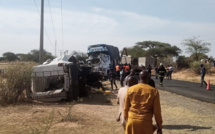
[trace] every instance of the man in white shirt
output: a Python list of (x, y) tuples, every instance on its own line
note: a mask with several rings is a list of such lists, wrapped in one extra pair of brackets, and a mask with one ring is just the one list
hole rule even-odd
[(125, 87), (121, 87), (118, 92), (117, 98), (117, 102), (119, 105), (119, 112), (117, 117), (117, 121), (120, 121), (125, 131), (125, 125), (126, 123), (124, 117), (124, 112), (123, 114), (124, 108), (124, 102), (125, 96), (127, 92), (128, 88), (138, 83), (138, 79), (134, 76), (129, 76), (131, 77), (128, 77), (126, 81), (124, 82), (126, 82)]

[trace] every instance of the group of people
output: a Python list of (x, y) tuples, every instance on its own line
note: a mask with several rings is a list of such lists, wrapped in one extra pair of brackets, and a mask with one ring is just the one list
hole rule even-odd
[[(111, 68), (109, 72), (109, 79), (111, 83), (111, 89), (114, 90), (114, 85), (117, 90), (118, 88), (116, 82), (117, 80), (120, 81), (120, 85), (122, 88), (125, 84), (126, 78), (128, 76), (135, 76), (135, 70), (131, 69), (131, 65), (126, 63), (124, 64), (119, 64), (114, 67), (116, 68)], [(169, 65), (165, 68), (161, 62), (159, 67), (155, 67), (155, 75), (156, 79), (159, 78), (159, 83), (162, 87), (163, 85), (163, 81), (165, 77), (166, 77), (171, 80), (172, 78), (173, 67), (170, 65)], [(149, 74), (150, 79), (151, 78), (152, 68), (150, 64), (146, 67), (144, 66), (140, 67), (144, 70), (147, 70)]]
[[(125, 133), (126, 134), (153, 134), (153, 133), (157, 128), (157, 134), (162, 134), (162, 121), (161, 110), (159, 94), (158, 90), (155, 88), (155, 84), (154, 82), (150, 77), (150, 72), (146, 69), (148, 68), (143, 68), (141, 72), (140, 72), (138, 77), (135, 73), (135, 69), (130, 69), (130, 74), (125, 77), (125, 86), (123, 86), (119, 89), (117, 97), (117, 102), (119, 105), (119, 112), (117, 117), (117, 121), (120, 121), (124, 129)], [(156, 125), (153, 125), (152, 119), (154, 114)]]
[[(129, 70), (124, 70), (127, 68), (124, 66), (116, 66), (116, 72), (119, 71), (118, 79), (120, 82), (121, 87), (118, 92), (117, 98), (117, 102), (119, 105), (119, 112), (117, 117), (117, 121), (120, 121), (124, 129), (125, 133), (126, 134), (153, 134), (156, 129), (157, 129), (157, 134), (162, 134), (162, 121), (160, 101), (159, 93), (157, 89), (155, 88), (155, 84), (154, 80), (151, 79), (151, 73), (152, 68), (150, 64), (146, 67), (142, 65), (142, 70), (139, 74), (139, 76), (135, 75), (137, 70), (129, 68)], [(173, 70), (171, 65), (170, 65), (165, 68), (161, 62), (160, 65), (157, 69), (156, 72), (158, 78), (159, 76), (160, 83), (159, 83), (162, 87), (164, 77), (168, 75), (169, 79), (172, 79), (171, 75)], [(154, 115), (155, 118), (156, 124), (157, 125), (153, 125), (152, 119)], [(117, 79), (117, 75), (115, 78)], [(113, 86), (111, 86), (112, 88), (113, 90)]]
[(116, 82), (117, 80), (120, 81), (120, 86), (123, 87), (124, 85), (124, 83), (126, 76), (130, 74), (131, 70), (131, 65), (126, 63), (124, 64), (118, 64), (114, 67), (116, 68), (110, 68), (109, 75), (109, 79), (111, 83), (111, 89), (114, 90), (113, 86), (114, 88), (114, 85), (117, 90), (118, 88)]
[[(159, 67), (155, 67), (155, 73), (156, 71), (155, 77), (156, 79), (159, 78), (160, 85), (163, 86), (163, 81), (165, 77), (168, 77), (166, 78), (170, 80), (172, 79), (172, 75), (173, 69), (172, 65), (167, 65), (166, 69), (161, 62)], [(201, 87), (203, 86), (203, 83), (207, 88), (207, 84), (204, 79), (206, 73), (206, 69), (204, 65), (202, 64), (200, 64), (200, 75), (201, 79), (200, 86)]]
[[(159, 93), (155, 86), (155, 82), (151, 79), (151, 66), (145, 67), (143, 66), (142, 70), (139, 74), (139, 76), (136, 75), (136, 70), (134, 69), (130, 69), (129, 73), (124, 79), (124, 85), (121, 85), (121, 87), (118, 92), (117, 98), (117, 102), (119, 105), (119, 112), (117, 116), (117, 121), (119, 121), (122, 125), (124, 129), (125, 134), (153, 134), (157, 129), (157, 134), (162, 134), (162, 120), (160, 100)], [(169, 65), (165, 68), (161, 62), (160, 65), (157, 69), (156, 72), (160, 80), (160, 85), (164, 84), (163, 83), (163, 79), (169, 71), (169, 79), (171, 79), (171, 75), (173, 70), (171, 65)], [(201, 71), (200, 69), (201, 77), (201, 87), (204, 83), (207, 87), (207, 83), (204, 80), (204, 75), (205, 77), (206, 70), (203, 64), (201, 64)], [(157, 123), (153, 125), (153, 117)], [(117, 78), (117, 76), (114, 77)]]

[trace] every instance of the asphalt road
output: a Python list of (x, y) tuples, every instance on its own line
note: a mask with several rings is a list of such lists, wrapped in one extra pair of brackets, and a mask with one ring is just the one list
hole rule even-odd
[(192, 82), (177, 80), (170, 80), (164, 79), (163, 86), (160, 86), (159, 83), (159, 79), (157, 79), (151, 78), (155, 81), (156, 87), (157, 89), (162, 90), (168, 91), (170, 92), (184, 96), (206, 102), (213, 103), (215, 104), (215, 85), (210, 85), (210, 90), (206, 90), (206, 86), (204, 85), (203, 87), (199, 87), (200, 85), (200, 83)]

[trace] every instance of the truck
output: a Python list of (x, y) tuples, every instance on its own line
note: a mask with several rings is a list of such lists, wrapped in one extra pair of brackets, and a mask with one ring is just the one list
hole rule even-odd
[[(120, 63), (123, 64), (130, 64), (131, 66), (131, 68), (136, 69), (137, 75), (139, 75), (139, 73), (142, 69), (143, 66), (147, 68), (149, 64), (153, 67), (154, 67), (155, 60), (153, 59), (155, 58), (147, 57), (133, 57), (130, 55), (128, 55), (126, 47), (125, 49), (124, 47), (122, 51), (121, 52), (121, 56), (120, 54), (121, 59)], [(154, 71), (153, 72), (154, 74)]]
[(120, 63), (120, 56), (118, 47), (116, 47), (112, 45), (102, 44), (94, 44), (96, 45), (92, 45), (88, 46), (87, 52), (88, 56), (87, 61), (88, 65), (92, 66), (93, 72), (98, 72), (102, 75), (104, 79), (108, 78), (108, 74), (111, 68), (113, 68), (118, 64)]
[(76, 100), (80, 97), (82, 97), (87, 96), (90, 91), (92, 87), (99, 88), (103, 88), (103, 86), (101, 82), (98, 74), (91, 71), (92, 67), (89, 66), (85, 64), (79, 64), (79, 60), (78, 62), (75, 57), (71, 55), (63, 55), (59, 57), (58, 57), (53, 60), (48, 60), (41, 65), (35, 66), (33, 67), (32, 80), (32, 86), (31, 91), (28, 92), (28, 93), (32, 99), (43, 101), (59, 101), (63, 100), (67, 101)]

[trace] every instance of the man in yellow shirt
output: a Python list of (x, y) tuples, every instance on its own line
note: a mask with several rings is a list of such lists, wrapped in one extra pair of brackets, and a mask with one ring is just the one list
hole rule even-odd
[(129, 87), (128, 91), (125, 97), (124, 112), (124, 116), (126, 121), (126, 125), (125, 134), (153, 134), (153, 125), (152, 121), (153, 115), (154, 115), (158, 130), (157, 129), (157, 134), (162, 134), (162, 121), (161, 110), (159, 94), (158, 90), (148, 85), (149, 79), (150, 79), (149, 74), (146, 70), (145, 70), (140, 73), (139, 77), (140, 79), (139, 83), (131, 87)]

